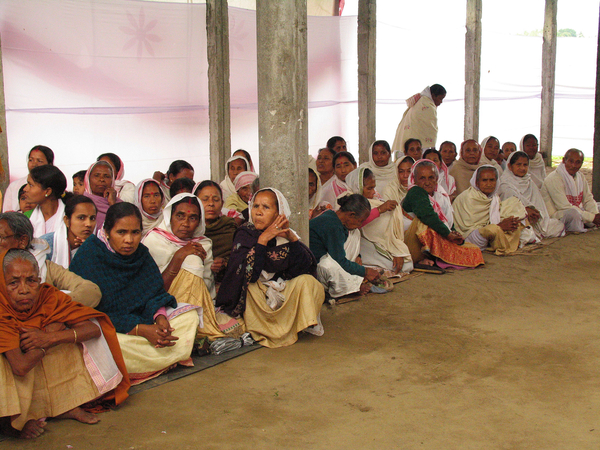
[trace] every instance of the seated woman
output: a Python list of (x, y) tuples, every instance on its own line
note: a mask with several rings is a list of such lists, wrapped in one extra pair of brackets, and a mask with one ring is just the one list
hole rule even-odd
[(538, 139), (532, 134), (526, 134), (521, 140), (519, 144), (519, 150), (526, 153), (530, 159), (528, 172), (531, 178), (538, 188), (541, 189), (546, 176), (546, 165), (544, 159), (544, 155), (538, 151)]
[[(53, 165), (54, 159), (54, 152), (48, 147), (41, 145), (35, 145), (29, 152), (27, 158), (27, 168), (30, 173), (33, 168), (44, 165)], [(18, 191), (22, 186), (27, 184), (27, 175), (10, 183), (4, 194), (2, 212), (15, 211), (19, 209), (19, 200)]]
[(456, 268), (475, 267), (484, 263), (483, 257), (479, 248), (471, 243), (463, 245), (464, 239), (461, 234), (453, 230), (453, 213), (449, 197), (444, 193), (438, 192), (438, 181), (439, 177), (437, 167), (432, 161), (424, 159), (416, 162), (413, 166), (409, 183), (410, 188), (402, 204), (403, 209), (414, 217), (411, 225), (405, 234), (405, 240), (415, 264), (415, 270), (431, 271), (438, 273), (442, 273), (439, 267), (445, 268), (450, 265)]
[(222, 214), (222, 208), (223, 202), (221, 189), (218, 183), (208, 180), (199, 183), (195, 193), (202, 203), (204, 209), (205, 223), (206, 225), (205, 236), (212, 240), (213, 261), (211, 269), (215, 277), (216, 282), (221, 282), (227, 267), (232, 248), (234, 235), (237, 229), (237, 226), (233, 218)]
[(460, 158), (452, 164), (449, 173), (454, 177), (456, 185), (456, 190), (455, 194), (458, 195), (470, 187), (470, 179), (477, 168), (481, 165), (480, 161), (482, 153), (482, 149), (478, 142), (472, 139), (464, 141), (461, 145), (460, 150)]
[(518, 248), (535, 239), (532, 228), (522, 223), (527, 215), (525, 208), (521, 202), (515, 197), (510, 197), (502, 202), (497, 194), (499, 174), (497, 167), (490, 165), (483, 165), (476, 170), (471, 180), (471, 187), (458, 196), (453, 203), (454, 216), (456, 228), (462, 235), (466, 237), (465, 241), (475, 244), (482, 250), (488, 247), (498, 255), (504, 255), (515, 252)]
[(309, 222), (310, 230), (310, 248), (318, 262), (317, 271), (318, 279), (332, 298), (337, 298), (359, 292), (363, 295), (370, 291), (372, 287), (371, 282), (377, 281), (380, 277), (380, 273), (376, 269), (364, 267), (361, 263), (359, 255), (360, 249), (360, 233), (358, 229), (368, 217), (371, 210), (371, 206), (366, 198), (358, 193), (338, 198), (338, 211), (328, 210)]
[(131, 182), (123, 179), (124, 175), (124, 165), (120, 157), (113, 153), (103, 153), (97, 159), (97, 161), (105, 161), (109, 163), (115, 175), (115, 182), (114, 187), (117, 194), (117, 197), (126, 202), (133, 203), (135, 195), (135, 185)]
[(408, 191), (408, 182), (413, 164), (415, 162), (413, 158), (409, 156), (403, 156), (395, 161), (397, 179), (387, 186), (383, 196), (385, 200), (393, 200), (400, 204), (402, 203)]
[(168, 170), (165, 174), (157, 170), (151, 177), (159, 182), (165, 198), (165, 202), (167, 202), (171, 199), (170, 192), (171, 185), (177, 178), (188, 178), (193, 180), (194, 176), (194, 167), (186, 161), (182, 160), (176, 160), (171, 163)]
[(165, 197), (158, 181), (149, 178), (143, 180), (136, 186), (134, 203), (138, 208), (142, 216), (142, 237), (146, 236), (150, 230), (159, 224), (162, 220), (163, 209), (165, 205)]
[(329, 181), (334, 177), (335, 173), (333, 162), (333, 158), (337, 152), (331, 148), (325, 147), (320, 149), (319, 149), (316, 161), (316, 170), (318, 174), (321, 186), (324, 187), (328, 181)]
[(74, 301), (90, 307), (95, 307), (100, 301), (102, 295), (97, 285), (78, 276), (62, 266), (46, 258), (50, 251), (50, 246), (46, 240), (33, 238), (33, 227), (29, 219), (20, 213), (12, 212), (0, 213), (0, 250), (21, 249), (30, 251), (38, 262), (40, 281), (47, 283), (68, 294)]
[(251, 156), (246, 150), (242, 149), (239, 149), (234, 152), (233, 152), (232, 156), (241, 156), (246, 159), (246, 160), (249, 164), (248, 172), (249, 171), (253, 172), (257, 174), (259, 173), (255, 170), (255, 169)]
[(456, 188), (456, 184), (453, 176), (448, 173), (448, 168), (444, 162), (441, 155), (439, 151), (434, 148), (430, 148), (424, 151), (423, 158), (428, 159), (434, 162), (437, 167), (440, 178), (439, 178), (438, 182), (448, 195), (452, 202), (455, 197)]
[(443, 161), (446, 165), (449, 170), (455, 161), (457, 155), (456, 146), (453, 142), (449, 141), (445, 141), (440, 144), (439, 149)]
[(112, 167), (107, 161), (98, 161), (90, 166), (84, 178), (84, 195), (92, 199), (96, 207), (97, 212), (96, 219), (96, 233), (102, 228), (109, 207), (122, 201), (117, 196), (116, 190), (114, 188), (114, 176)]
[(347, 151), (347, 144), (344, 138), (340, 136), (331, 136), (333, 137), (329, 138), (326, 144), (327, 148), (331, 149), (334, 153), (335, 153), (343, 151)]
[(2, 262), (2, 274), (0, 278), (0, 393), (0, 431), (5, 434), (22, 438), (36, 438), (44, 432), (47, 416), (62, 419), (73, 419), (86, 424), (93, 424), (99, 421), (96, 415), (81, 410), (80, 406), (106, 394), (105, 400), (112, 399), (118, 405), (128, 397), (129, 380), (114, 328), (105, 315), (90, 308), (74, 302), (66, 295), (51, 286), (40, 282), (36, 260), (28, 251), (13, 249), (2, 251), (0, 258)]
[(156, 227), (144, 238), (143, 242), (148, 248), (162, 275), (165, 290), (175, 297), (179, 303), (186, 303), (201, 307), (203, 318), (199, 328), (199, 335), (214, 339), (225, 336), (220, 330), (216, 317), (212, 299), (215, 295), (215, 287), (214, 276), (211, 270), (213, 262), (212, 241), (204, 236), (205, 227), (203, 207), (198, 198), (192, 194), (179, 194), (172, 198), (165, 208), (162, 222)]
[(248, 204), (253, 194), (252, 184), (257, 179), (258, 175), (252, 172), (245, 171), (239, 173), (234, 180), (235, 193), (229, 196), (225, 202), (225, 208), (234, 210), (241, 213), (248, 209)]
[(62, 172), (57, 167), (49, 165), (46, 165), (33, 168), (27, 178), (27, 185), (24, 189), (25, 194), (29, 202), (36, 204), (35, 208), (31, 214), (30, 219), (34, 227), (34, 237), (39, 237), (47, 233), (54, 232), (62, 222), (64, 216), (65, 198), (65, 190), (67, 186), (66, 178)]
[(350, 191), (362, 195), (367, 198), (372, 208), (371, 213), (372, 219), (365, 221), (360, 229), (361, 235), (360, 253), (363, 265), (375, 266), (388, 271), (394, 276), (401, 272), (408, 273), (413, 269), (410, 253), (404, 242), (403, 210), (393, 199), (385, 202), (374, 198), (375, 190), (375, 180), (372, 172), (367, 168), (358, 168), (347, 176), (346, 180)]
[(240, 172), (250, 171), (250, 163), (243, 156), (235, 155), (227, 160), (226, 165), (226, 175), (220, 184), (223, 194), (224, 201), (227, 201), (228, 197), (236, 193), (235, 186), (235, 179)]
[(337, 205), (337, 198), (346, 191), (348, 188), (345, 182), (346, 176), (357, 167), (357, 165), (353, 155), (347, 152), (340, 152), (335, 154), (333, 161), (335, 176), (322, 186), (322, 195), (321, 200), (330, 204), (336, 209)]
[(498, 157), (501, 151), (500, 144), (499, 140), (493, 136), (487, 136), (481, 143), (482, 153), (480, 161), (480, 165), (490, 165), (494, 167), (498, 170), (499, 176), (501, 176), (503, 172), (503, 169), (500, 163), (498, 163)]
[(321, 336), (323, 332), (319, 317), (325, 295), (321, 284), (313, 277), (316, 267), (316, 260), (308, 248), (300, 242), (295, 232), (289, 228), (288, 218), (290, 211), (287, 201), (279, 191), (270, 187), (258, 191), (250, 202), (251, 221), (239, 228), (236, 234), (229, 264), (221, 287), (216, 298), (216, 305), (232, 317), (243, 316), (246, 327), (254, 339), (264, 346), (273, 348), (290, 345), (296, 342), (300, 331), (305, 330)]
[(532, 225), (536, 235), (539, 239), (543, 239), (564, 236), (565, 232), (565, 228), (563, 220), (567, 220), (566, 217), (561, 220), (551, 218), (548, 212), (544, 201), (539, 189), (533, 179), (528, 172), (530, 159), (526, 152), (518, 151), (511, 154), (508, 162), (507, 169), (500, 178), (498, 189), (498, 193), (501, 200), (505, 200), (511, 197), (517, 197), (526, 208), (528, 221)]
[(165, 291), (162, 276), (147, 248), (141, 243), (142, 219), (138, 208), (126, 201), (111, 206), (107, 212), (103, 229), (96, 235), (90, 236), (79, 249), (70, 266), (73, 272), (97, 284), (102, 292), (102, 298), (96, 309), (107, 314), (115, 326), (127, 369), (134, 384), (138, 384), (162, 373), (178, 362), (188, 364), (199, 322), (198, 307), (191, 305), (177, 305), (176, 299)]
[(72, 258), (78, 249), (89, 236), (95, 232), (96, 224), (96, 209), (95, 205), (91, 199), (82, 195), (77, 195), (70, 198), (65, 205), (65, 214), (62, 223), (55, 232), (46, 234), (40, 237), (47, 242), (50, 250), (46, 258), (68, 270)]
[(373, 174), (376, 183), (375, 188), (381, 195), (385, 190), (388, 184), (394, 181), (397, 176), (396, 166), (391, 159), (391, 149), (389, 143), (384, 140), (379, 140), (372, 143), (369, 152), (369, 161), (362, 164), (358, 167), (368, 168)]

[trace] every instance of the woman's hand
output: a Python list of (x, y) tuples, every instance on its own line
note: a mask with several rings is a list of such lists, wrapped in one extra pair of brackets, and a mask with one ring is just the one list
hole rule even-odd
[(164, 178), (166, 178), (165, 174), (159, 171), (155, 171), (152, 177), (152, 178), (160, 183), (162, 182)]
[(40, 348), (47, 349), (54, 345), (53, 333), (37, 329), (29, 328), (23, 328), (24, 327), (20, 328), (20, 332), (21, 330), (20, 339), (20, 347), (22, 352), (25, 353), (36, 348)]
[(111, 187), (108, 187), (104, 192), (104, 197), (108, 202), (111, 206), (115, 204), (117, 199), (117, 193), (115, 189)]
[(200, 257), (204, 261), (207, 255), (205, 250), (202, 245), (198, 242), (190, 242), (175, 252), (174, 257), (177, 257), (182, 263), (188, 255), (195, 255)]
[(381, 275), (380, 272), (375, 269), (371, 268), (365, 268), (366, 272), (365, 273), (365, 279), (367, 279), (370, 283), (379, 279)]
[(531, 206), (527, 207), (526, 206), (527, 216), (527, 217), (531, 225), (535, 225), (539, 220), (541, 216), (540, 212), (535, 208)]
[(266, 246), (270, 240), (279, 236), (284, 237), (290, 241), (290, 242), (294, 242), (298, 240), (297, 236), (289, 229), (289, 222), (285, 215), (278, 215), (270, 226), (265, 229), (260, 236), (258, 240), (259, 244)]
[(175, 345), (179, 338), (172, 335), (173, 329), (164, 315), (159, 315), (156, 319), (156, 323), (152, 325), (146, 325), (142, 324), (137, 326), (137, 334), (145, 338), (156, 348), (170, 347)]
[(520, 221), (517, 217), (513, 216), (511, 216), (501, 221), (498, 225), (504, 232), (508, 232), (515, 231), (518, 227)]
[(377, 208), (380, 214), (393, 210), (398, 206), (398, 202), (393, 200), (388, 200), (379, 206)]
[(400, 272), (404, 264), (404, 258), (402, 257), (393, 257), (393, 269), (396, 274)]
[(215, 258), (212, 265), (211, 266), (211, 271), (216, 274), (220, 272), (222, 270), (227, 267), (227, 263), (223, 258), (219, 257)]
[(456, 231), (452, 231), (447, 237), (446, 239), (453, 243), (458, 244), (456, 245), (461, 245), (464, 243), (464, 239), (462, 235)]

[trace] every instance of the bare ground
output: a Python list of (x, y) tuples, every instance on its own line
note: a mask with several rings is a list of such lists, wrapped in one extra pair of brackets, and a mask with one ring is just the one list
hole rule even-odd
[(182, 379), (132, 396), (119, 410), (101, 415), (102, 423), (90, 427), (70, 421), (50, 421), (45, 434), (34, 442), (3, 441), (0, 447), (14, 449), (115, 449), (449, 449), (600, 449), (600, 299), (600, 230), (582, 235), (571, 235), (531, 255), (502, 258), (486, 254), (486, 267), (439, 276), (426, 275), (398, 284), (393, 292), (334, 307), (324, 307), (323, 318), (326, 334), (322, 337), (304, 336), (293, 346), (276, 350), (262, 349)]

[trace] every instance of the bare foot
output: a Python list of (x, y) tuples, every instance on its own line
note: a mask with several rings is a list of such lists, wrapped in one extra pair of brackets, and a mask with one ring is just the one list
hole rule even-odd
[(434, 261), (429, 259), (424, 259), (420, 261), (419, 260), (418, 264), (426, 265), (428, 266), (432, 266), (434, 265)]
[(77, 407), (60, 415), (55, 417), (55, 419), (71, 419), (76, 420), (82, 423), (91, 424), (95, 424), (100, 421), (95, 414), (90, 413), (86, 412), (79, 407)]
[(367, 294), (370, 290), (372, 286), (372, 284), (368, 282), (362, 284), (359, 291), (360, 295), (363, 296)]
[(20, 432), (17, 437), (24, 439), (33, 439), (38, 437), (45, 432), (44, 428), (47, 423), (42, 419), (36, 420), (32, 419), (25, 423), (23, 428)]

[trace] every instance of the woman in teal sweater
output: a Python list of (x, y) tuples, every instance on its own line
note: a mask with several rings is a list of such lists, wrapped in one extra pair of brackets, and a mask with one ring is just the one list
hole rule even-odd
[(378, 279), (380, 275), (375, 269), (367, 268), (361, 265), (359, 253), (360, 247), (360, 233), (358, 229), (368, 217), (371, 210), (370, 204), (366, 198), (358, 193), (337, 199), (340, 207), (338, 211), (328, 210), (310, 221), (310, 248), (319, 263), (317, 267), (318, 280), (323, 284), (331, 297), (336, 298), (356, 292), (366, 294), (373, 286), (369, 283)]

